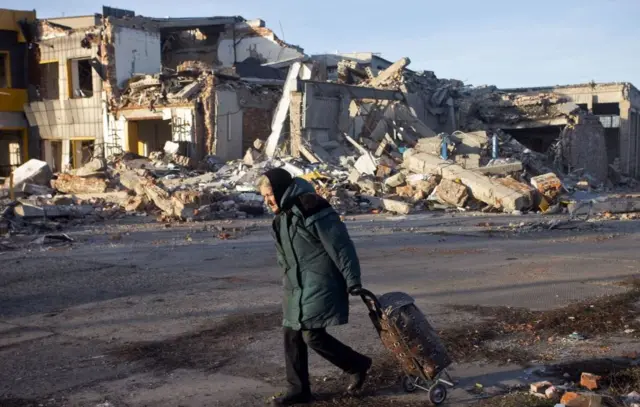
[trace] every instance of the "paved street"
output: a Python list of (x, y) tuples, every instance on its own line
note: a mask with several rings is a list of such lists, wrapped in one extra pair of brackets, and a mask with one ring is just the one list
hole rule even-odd
[[(235, 223), (182, 224), (165, 228), (159, 224), (97, 226), (69, 233), (76, 241), (69, 247), (30, 246), (0, 253), (0, 403), (5, 399), (67, 400), (64, 405), (94, 406), (106, 401), (115, 406), (144, 406), (263, 405), (264, 398), (278, 390), (283, 368), (279, 325), (280, 277), (266, 220)], [(607, 223), (599, 227), (587, 223), (579, 230), (557, 230), (523, 234), (487, 232), (497, 226), (549, 218), (515, 217), (416, 216), (347, 219), (361, 259), (365, 286), (375, 292), (408, 291), (438, 328), (472, 322), (476, 316), (454, 311), (446, 305), (457, 304), (501, 305), (545, 309), (562, 306), (581, 299), (620, 292), (624, 289), (615, 283), (638, 273), (638, 226), (633, 222)], [(352, 299), (352, 324), (332, 331), (354, 347), (374, 356), (384, 353), (362, 303)], [(259, 330), (238, 332), (234, 343), (194, 344), (194, 333), (214, 332), (225, 316), (236, 315), (249, 321), (255, 313), (260, 313)], [(194, 352), (211, 352), (170, 363), (158, 356), (155, 365), (144, 359), (120, 357), (116, 351), (140, 342), (151, 342), (160, 349), (182, 349), (180, 344), (189, 343)], [(458, 367), (453, 370), (462, 383), (473, 382), (475, 374), (505, 372), (506, 378), (512, 366)], [(311, 360), (316, 377), (334, 377), (338, 372), (314, 355)], [(465, 397), (460, 390), (451, 397)]]

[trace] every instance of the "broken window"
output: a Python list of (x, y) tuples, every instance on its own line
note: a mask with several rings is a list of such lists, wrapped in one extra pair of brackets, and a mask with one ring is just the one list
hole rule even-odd
[(620, 111), (619, 104), (617, 103), (593, 103), (593, 114), (598, 115), (619, 115)]
[(0, 88), (11, 88), (10, 79), (10, 73), (9, 54), (5, 52), (0, 52)]
[(9, 144), (9, 163), (14, 169), (22, 164), (22, 159), (21, 148), (20, 143), (16, 142), (13, 142)]
[(58, 62), (40, 63), (40, 73), (38, 89), (37, 90), (41, 100), (52, 100), (59, 99), (59, 66)]
[(93, 96), (93, 77), (90, 59), (75, 59), (70, 61), (70, 74), (71, 78), (70, 95), (71, 98), (89, 98)]

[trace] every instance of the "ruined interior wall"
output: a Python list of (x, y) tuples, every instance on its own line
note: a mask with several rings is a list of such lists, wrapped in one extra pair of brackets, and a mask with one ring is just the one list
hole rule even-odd
[(562, 149), (564, 161), (569, 167), (569, 171), (581, 168), (600, 182), (605, 182), (608, 177), (608, 161), (605, 137), (605, 130), (596, 116), (587, 116), (580, 119), (577, 124), (568, 126), (562, 131)]
[(219, 158), (226, 160), (232, 160), (242, 158), (243, 154), (243, 112), (239, 105), (236, 92), (225, 90), (216, 90), (216, 128), (215, 132), (216, 154)]
[(243, 109), (243, 124), (242, 128), (243, 138), (243, 142), (242, 151), (246, 151), (253, 143), (257, 139), (266, 140), (270, 133), (271, 129), (271, 120), (273, 116), (274, 110), (261, 108), (248, 107)]
[(218, 65), (217, 52), (219, 33), (214, 33), (210, 32), (204, 33), (199, 30), (187, 30), (187, 31), (167, 33), (162, 35), (161, 39), (162, 43), (162, 62), (165, 67), (172, 69), (177, 69), (183, 62), (198, 61), (206, 66), (212, 67)]
[(160, 33), (115, 26), (114, 31), (113, 43), (115, 50), (115, 62), (116, 82), (122, 88), (133, 74), (155, 74), (160, 72), (162, 67), (161, 56)]
[(222, 66), (229, 67), (233, 66), (237, 62), (241, 62), (249, 58), (255, 58), (264, 63), (286, 60), (305, 55), (299, 49), (289, 46), (278, 39), (273, 32), (265, 28), (250, 28), (248, 29), (236, 31), (235, 41), (232, 34), (228, 33), (220, 40), (217, 53), (219, 62)]

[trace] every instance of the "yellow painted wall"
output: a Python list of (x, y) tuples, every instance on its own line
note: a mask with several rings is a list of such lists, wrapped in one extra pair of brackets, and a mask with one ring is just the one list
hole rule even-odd
[(139, 149), (138, 126), (135, 121), (127, 121), (126, 144), (126, 151), (138, 153)]
[(22, 34), (19, 26), (18, 22), (22, 20), (26, 20), (29, 22), (34, 22), (36, 18), (36, 11), (25, 11), (17, 10), (1, 9), (0, 7), (0, 30), (14, 31), (18, 32), (18, 42), (25, 42), (26, 40)]
[(28, 102), (27, 97), (27, 89), (4, 89), (0, 88), (0, 111), (5, 112), (20, 112), (24, 111), (24, 105)]

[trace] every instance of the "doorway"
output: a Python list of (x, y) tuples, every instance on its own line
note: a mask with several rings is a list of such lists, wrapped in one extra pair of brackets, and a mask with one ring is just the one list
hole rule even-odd
[(151, 152), (158, 151), (163, 151), (166, 142), (172, 140), (172, 132), (170, 120), (154, 119), (148, 120), (137, 120), (128, 122), (129, 128), (129, 139), (128, 143), (129, 151), (135, 152), (142, 156), (148, 156)]

